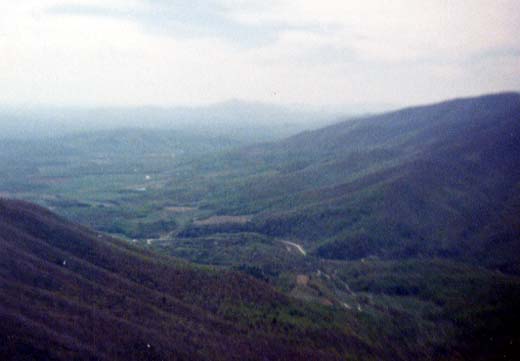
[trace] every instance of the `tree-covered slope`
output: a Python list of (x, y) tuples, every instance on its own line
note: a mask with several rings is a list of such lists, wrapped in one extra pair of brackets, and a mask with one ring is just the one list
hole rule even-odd
[(504, 93), (473, 98), (456, 100), (347, 121), (314, 131), (305, 132), (282, 141), (244, 148), (192, 166), (189, 185), (183, 185), (182, 179), (173, 179), (169, 195), (173, 198), (198, 202), (203, 207), (222, 214), (255, 214), (248, 229), (272, 236), (299, 239), (323, 258), (356, 259), (373, 255), (382, 257), (437, 256), (468, 260), (510, 272), (520, 272), (517, 259), (520, 230), (513, 214), (519, 214), (518, 191), (520, 183), (520, 94)]
[(331, 310), (300, 304), (275, 291), (266, 284), (240, 273), (199, 268), (174, 259), (152, 254), (119, 241), (68, 223), (39, 207), (18, 201), (0, 200), (0, 358), (4, 360), (36, 359), (41, 360), (144, 360), (198, 360), (246, 360), (342, 359), (347, 355), (372, 358), (382, 351), (371, 348), (344, 323), (340, 313), (336, 322)]

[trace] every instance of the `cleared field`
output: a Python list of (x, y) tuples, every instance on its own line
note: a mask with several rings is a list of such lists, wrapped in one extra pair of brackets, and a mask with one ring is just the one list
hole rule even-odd
[(196, 210), (197, 209), (193, 207), (175, 206), (171, 206), (169, 207), (165, 207), (164, 209), (169, 212), (174, 213), (180, 213), (191, 212)]
[(213, 216), (203, 220), (197, 220), (193, 223), (198, 226), (210, 225), (227, 224), (244, 224), (252, 220), (252, 216), (247, 215), (235, 216), (231, 216), (225, 215), (227, 216)]

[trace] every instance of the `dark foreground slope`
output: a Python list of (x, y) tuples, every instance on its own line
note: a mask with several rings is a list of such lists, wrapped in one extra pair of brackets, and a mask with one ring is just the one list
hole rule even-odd
[(285, 360), (343, 359), (348, 355), (355, 358), (376, 358), (384, 352), (369, 348), (361, 339), (352, 333), (344, 317), (322, 307), (298, 305), (265, 284), (239, 273), (203, 269), (136, 249), (123, 242), (100, 235), (62, 220), (42, 208), (19, 201), (0, 200), (0, 359), (5, 360), (124, 360), (242, 360), (246, 359)]
[[(170, 199), (193, 201), (220, 214), (255, 214), (247, 229), (271, 236), (294, 239), (322, 258), (350, 260), (373, 256), (389, 259), (399, 259), (411, 257), (439, 257), (466, 261), (511, 273), (520, 273), (520, 224), (517, 216), (520, 212), (520, 93), (504, 93), (465, 99), (460, 99), (347, 121), (314, 131), (306, 132), (279, 142), (245, 148), (202, 164), (190, 179), (196, 181), (183, 189), (181, 177), (172, 181)], [(210, 233), (212, 230), (190, 230), (186, 234)], [(185, 199), (191, 188), (195, 195), (190, 199)]]
[(0, 360), (418, 360), (471, 360), (516, 359), (519, 354), (519, 313), (515, 310), (520, 288), (518, 279), (487, 271), (438, 262), (378, 262), (324, 263), (322, 276), (309, 276), (309, 287), (320, 293), (322, 281), (344, 284), (349, 294), (348, 301), (353, 307), (330, 302), (326, 306), (300, 303), (281, 294), (266, 284), (240, 273), (196, 267), (187, 263), (135, 248), (122, 241), (104, 236), (66, 222), (43, 209), (25, 202), (0, 200)]

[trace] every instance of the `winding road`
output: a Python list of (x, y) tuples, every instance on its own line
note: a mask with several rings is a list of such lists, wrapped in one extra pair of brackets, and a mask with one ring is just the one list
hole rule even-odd
[(306, 252), (301, 245), (298, 244), (293, 242), (289, 241), (282, 240), (281, 242), (287, 245), (291, 246), (295, 248), (304, 256), (306, 256)]

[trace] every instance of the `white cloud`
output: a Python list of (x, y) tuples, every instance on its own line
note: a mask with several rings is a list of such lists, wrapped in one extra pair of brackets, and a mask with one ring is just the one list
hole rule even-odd
[(237, 20), (252, 23), (278, 22), (296, 25), (318, 25), (325, 29), (331, 29), (329, 36), (333, 37), (336, 43), (352, 47), (368, 58), (378, 57), (384, 60), (399, 60), (420, 57), (427, 57), (433, 54), (448, 55), (479, 51), (490, 48), (518, 47), (517, 35), (520, 28), (520, 2), (513, 0), (464, 0), (460, 1), (430, 0), (421, 1), (411, 0), (394, 0), (390, 1), (378, 0), (350, 1), (342, 0), (317, 1), (295, 0), (273, 1), (273, 6), (250, 11), (245, 8), (238, 9), (233, 15)]
[[(163, 2), (139, 0), (25, 0), (14, 2), (0, 0), (0, 103), (30, 103), (110, 105), (143, 104), (192, 104), (214, 102), (232, 98), (290, 103), (335, 104), (358, 102), (383, 102), (410, 103), (436, 100), (453, 96), (520, 88), (518, 40), (520, 17), (520, 2), (515, 0), (429, 1), (396, 0), (390, 1), (323, 1), (285, 0), (247, 1), (218, 0), (219, 15), (228, 19), (211, 25), (227, 27), (187, 37), (174, 29), (163, 32), (150, 31), (151, 14), (158, 14)], [(98, 8), (101, 12), (48, 12), (63, 5)], [(257, 45), (250, 37), (260, 37), (269, 34), (265, 41)], [(241, 33), (244, 29), (236, 22), (250, 27), (251, 32)], [(193, 28), (205, 25), (199, 20), (193, 22)]]

